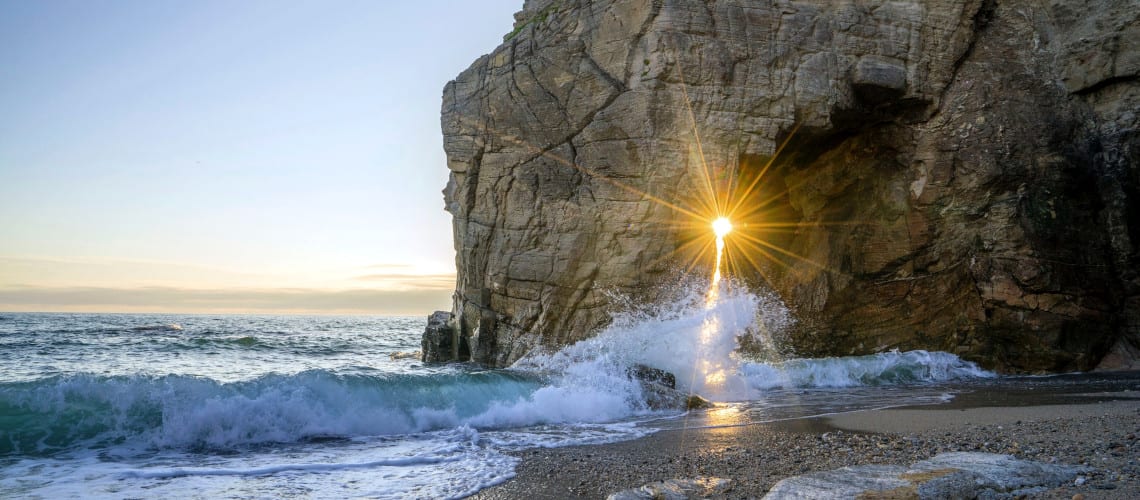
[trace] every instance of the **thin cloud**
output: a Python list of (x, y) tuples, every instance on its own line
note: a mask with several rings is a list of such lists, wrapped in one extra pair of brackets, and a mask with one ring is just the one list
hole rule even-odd
[(420, 275), (393, 273), (375, 273), (351, 278), (355, 281), (382, 283), (395, 287), (428, 290), (452, 290), (455, 283), (455, 274), (436, 274)]
[(0, 255), (0, 269), (5, 270), (0, 276), (0, 286), (15, 286), (23, 284), (45, 287), (84, 287), (183, 286), (200, 283), (206, 287), (220, 287), (224, 284), (249, 283), (258, 287), (274, 277), (267, 275), (185, 263), (131, 259), (87, 257), (36, 257)]
[(256, 274), (217, 268), (191, 263), (158, 260), (96, 257), (53, 257), (10, 255), (0, 255), (0, 264), (9, 265), (74, 265), (97, 266), (158, 266), (170, 268), (177, 268), (201, 271), (223, 272), (246, 275), (254, 275)]
[(396, 263), (381, 263), (365, 266), (364, 269), (387, 270), (410, 270), (414, 269), (414, 266), (410, 264)]

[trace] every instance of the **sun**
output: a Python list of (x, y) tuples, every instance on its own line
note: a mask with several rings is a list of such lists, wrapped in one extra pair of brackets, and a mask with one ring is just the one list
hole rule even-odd
[(717, 238), (723, 238), (733, 230), (733, 226), (729, 219), (725, 217), (719, 217), (712, 222), (713, 230)]
[(721, 268), (725, 247), (725, 237), (732, 229), (732, 225), (728, 218), (722, 216), (715, 219), (712, 224), (712, 227), (716, 237), (715, 241), (716, 249), (716, 258), (713, 277), (708, 297), (708, 304), (710, 307), (715, 303), (717, 294), (716, 290), (721, 278)]

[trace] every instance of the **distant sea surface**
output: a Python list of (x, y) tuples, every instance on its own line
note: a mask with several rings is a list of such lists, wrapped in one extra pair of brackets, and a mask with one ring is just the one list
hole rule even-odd
[[(637, 438), (664, 428), (758, 422), (906, 404), (936, 404), (954, 399), (952, 384), (994, 376), (947, 353), (891, 352), (857, 358), (793, 359), (766, 362), (737, 359), (730, 349), (738, 334), (753, 334), (757, 323), (778, 329), (779, 306), (747, 293), (725, 293), (714, 307), (697, 298), (660, 311), (628, 315), (594, 338), (558, 352), (530, 356), (507, 370), (486, 370), (466, 364), (427, 366), (405, 353), (417, 351), (426, 319), (417, 317), (0, 313), (0, 498), (231, 498), (235, 497), (376, 498), (458, 498), (513, 477), (516, 458), (507, 452), (533, 448), (610, 442)], [(644, 363), (674, 372), (681, 389), (695, 391), (718, 402), (716, 409), (695, 420), (677, 410), (653, 410), (645, 403), (639, 384), (627, 376), (631, 365)]]

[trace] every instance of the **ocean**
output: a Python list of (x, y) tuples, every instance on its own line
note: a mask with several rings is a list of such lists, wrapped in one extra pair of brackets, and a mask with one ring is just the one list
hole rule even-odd
[[(747, 424), (885, 407), (950, 402), (966, 381), (991, 379), (994, 375), (948, 353), (913, 351), (844, 358), (800, 359), (785, 354), (762, 360), (740, 358), (733, 350), (743, 335), (759, 343), (776, 343), (779, 331), (793, 319), (777, 300), (725, 287), (714, 302), (697, 288), (664, 305), (631, 310), (593, 338), (554, 352), (532, 354), (508, 369), (489, 370), (467, 364), (425, 365), (407, 354), (418, 350), (425, 317), (0, 313), (0, 498), (211, 498), (256, 497), (354, 498), (460, 498), (511, 478), (518, 459), (511, 453), (531, 448), (604, 443), (637, 438), (663, 429)], [(639, 363), (675, 373), (679, 389), (695, 392), (717, 403), (711, 410), (654, 409), (647, 403), (640, 384), (628, 372)]]

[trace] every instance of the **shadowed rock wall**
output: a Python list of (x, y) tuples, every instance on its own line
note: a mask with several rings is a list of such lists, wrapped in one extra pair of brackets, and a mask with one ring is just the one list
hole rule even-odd
[[(446, 208), (453, 215), (458, 275), (451, 325), (455, 343), (445, 351), (489, 365), (505, 366), (539, 345), (559, 346), (588, 336), (609, 320), (612, 291), (643, 301), (693, 255), (694, 224), (706, 231), (709, 192), (748, 185), (764, 171), (756, 190), (736, 198), (739, 231), (765, 243), (736, 244), (735, 278), (777, 291), (800, 321), (788, 340), (798, 356), (863, 354), (892, 348), (945, 350), (1005, 371), (1055, 371), (1128, 366), (1140, 358), (1139, 202), (1140, 0), (930, 0), (896, 1), (770, 0), (528, 0), (503, 44), (474, 63), (444, 88), (442, 124), (451, 178), (445, 190)], [(765, 166), (786, 139), (789, 143), (766, 171)]]

